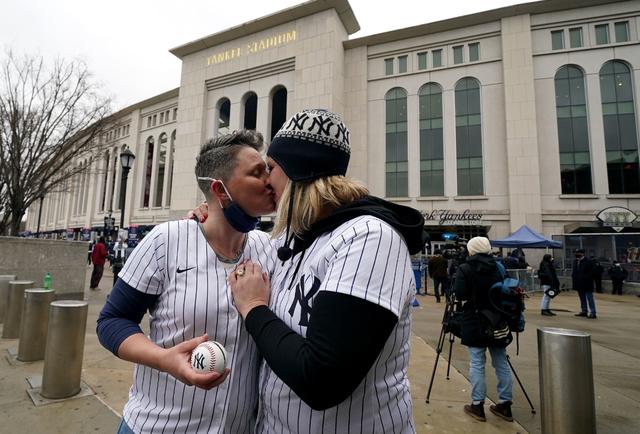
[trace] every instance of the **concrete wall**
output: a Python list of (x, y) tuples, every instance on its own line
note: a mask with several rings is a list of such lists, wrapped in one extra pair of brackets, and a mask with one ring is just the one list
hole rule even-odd
[(77, 242), (20, 238), (16, 237), (0, 237), (0, 274), (16, 274), (19, 280), (34, 280), (34, 287), (42, 287), (44, 275), (49, 271), (52, 275), (52, 285), (58, 299), (83, 299), (86, 272), (87, 256), (87, 242)]

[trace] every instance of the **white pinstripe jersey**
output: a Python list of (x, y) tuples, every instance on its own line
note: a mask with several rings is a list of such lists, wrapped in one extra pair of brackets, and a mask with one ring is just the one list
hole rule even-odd
[[(259, 357), (253, 340), (247, 332), (241, 317), (233, 305), (227, 278), (234, 265), (222, 263), (208, 244), (198, 224), (191, 220), (170, 221), (155, 227), (132, 253), (120, 275), (125, 282), (140, 291), (160, 295), (157, 304), (150, 313), (150, 340), (162, 347), (170, 347), (207, 332), (210, 339), (224, 344), (229, 356), (228, 363), (231, 373), (224, 383), (208, 391), (185, 385), (170, 375), (142, 365), (135, 365), (133, 382), (123, 414), (126, 422), (135, 433), (253, 433), (256, 412)], [(272, 249), (269, 236), (259, 231), (251, 231), (248, 236), (241, 261), (249, 259), (260, 264), (265, 271), (273, 271), (275, 254)]]
[(409, 355), (410, 323), (410, 302), (415, 291), (415, 283), (408, 250), (401, 236), (386, 223), (372, 216), (363, 216), (348, 221), (329, 233), (322, 235), (307, 249), (293, 286), (289, 289), (293, 273), (300, 258), (300, 253), (282, 267), (279, 261), (272, 280), (271, 310), (291, 328), (302, 336), (306, 336), (306, 322), (315, 296), (321, 291), (340, 292), (364, 299), (387, 308), (398, 317), (398, 321), (376, 362), (352, 395), (340, 404), (325, 411), (315, 411), (308, 406), (262, 362), (260, 373), (260, 404), (257, 428), (257, 433), (295, 433), (299, 434), (352, 433), (415, 433), (407, 370)]

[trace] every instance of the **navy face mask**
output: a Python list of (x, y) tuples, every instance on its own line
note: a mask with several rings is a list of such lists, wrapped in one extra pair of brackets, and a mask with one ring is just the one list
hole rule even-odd
[[(225, 185), (220, 181), (231, 202), (225, 209), (219, 201), (219, 203), (225, 218), (232, 227), (239, 232), (244, 233), (254, 230), (260, 218), (250, 216), (235, 202), (234, 202)], [(204, 177), (198, 177), (198, 180), (208, 180), (213, 182), (218, 180), (212, 178)]]

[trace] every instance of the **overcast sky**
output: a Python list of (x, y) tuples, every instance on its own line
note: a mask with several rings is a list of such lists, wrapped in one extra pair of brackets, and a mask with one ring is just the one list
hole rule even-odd
[[(227, 1), (205, 0), (114, 0), (106, 1), (84, 0), (2, 0), (0, 34), (1, 58), (7, 47), (18, 53), (41, 54), (49, 59), (57, 56), (83, 59), (107, 93), (115, 99), (115, 110), (179, 86), (180, 74), (180, 60), (167, 51), (171, 48), (301, 3), (301, 0), (272, 0), (266, 1), (244, 0)], [(362, 29), (350, 38), (358, 37), (526, 2), (526, 0), (396, 0), (392, 1), (349, 0)]]

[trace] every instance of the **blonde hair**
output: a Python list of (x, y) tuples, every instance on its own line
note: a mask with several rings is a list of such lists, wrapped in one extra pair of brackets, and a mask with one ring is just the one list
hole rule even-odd
[[(300, 235), (309, 229), (313, 223), (328, 215), (334, 210), (343, 205), (361, 198), (369, 194), (368, 189), (360, 183), (340, 175), (325, 177), (306, 183), (296, 183), (291, 222), (290, 233)], [(277, 215), (272, 236), (277, 237), (286, 231), (287, 220), (291, 193), (292, 181), (289, 180), (280, 198), (277, 211)]]

